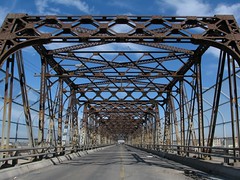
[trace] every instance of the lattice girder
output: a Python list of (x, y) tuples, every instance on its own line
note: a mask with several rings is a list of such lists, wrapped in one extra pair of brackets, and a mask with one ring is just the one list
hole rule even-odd
[[(201, 56), (212, 46), (220, 49), (220, 60), (226, 57), (228, 62), (237, 62), (240, 66), (240, 30), (233, 16), (227, 15), (218, 15), (210, 17), (182, 16), (30, 16), (26, 14), (8, 14), (0, 30), (0, 68), (8, 58), (17, 51), (29, 46), (32, 46), (45, 62), (49, 73), (44, 74), (41, 78), (64, 80), (64, 88), (62, 92), (68, 97), (74, 96), (76, 105), (80, 107), (88, 105), (84, 114), (84, 121), (97, 122), (102, 132), (108, 131), (109, 134), (120, 134), (131, 135), (146, 123), (147, 116), (151, 114), (150, 118), (154, 119), (154, 114), (159, 113), (156, 106), (161, 106), (165, 112), (165, 122), (164, 141), (166, 145), (171, 145), (170, 123), (171, 125), (170, 96), (180, 97), (179, 105), (186, 105), (183, 101), (185, 95), (179, 84), (186, 81), (196, 94), (199, 114), (202, 110), (202, 97), (200, 96), (202, 88), (200, 71)], [(203, 126), (202, 117), (199, 117), (199, 132)], [(184, 110), (181, 109), (180, 119), (184, 120)], [(148, 134), (152, 129), (151, 123), (147, 124)], [(204, 142), (204, 135), (198, 139)], [(214, 129), (212, 135), (209, 139), (213, 141)], [(195, 86), (190, 83), (197, 80)], [(92, 133), (96, 133), (97, 125)], [(182, 125), (182, 135), (185, 127)], [(118, 48), (106, 49), (113, 46)], [(216, 108), (219, 103), (215, 100)], [(213, 127), (217, 122), (212, 121)], [(218, 118), (215, 114), (212, 119)], [(233, 71), (236, 63), (233, 63)], [(76, 116), (74, 121), (78, 122)], [(76, 112), (76, 108), (71, 111)], [(157, 119), (155, 115), (155, 124)], [(91, 130), (91, 126), (87, 127)]]
[[(2, 26), (0, 33), (0, 65), (12, 53), (19, 49), (36, 44), (44, 44), (58, 42), (64, 43), (68, 42), (83, 43), (82, 47), (90, 47), (99, 43), (122, 42), (145, 43), (185, 43), (208, 44), (228, 51), (235, 59), (239, 59), (240, 55), (240, 41), (239, 28), (233, 16), (229, 15), (218, 15), (211, 17), (181, 16), (97, 16), (30, 16), (26, 14), (9, 14), (6, 18)], [(119, 26), (124, 25), (131, 27), (130, 32), (114, 31), (112, 28), (117, 25)], [(173, 51), (177, 51), (180, 49), (172, 48)], [(46, 31), (40, 29), (44, 27)], [(49, 51), (52, 53), (55, 51)]]

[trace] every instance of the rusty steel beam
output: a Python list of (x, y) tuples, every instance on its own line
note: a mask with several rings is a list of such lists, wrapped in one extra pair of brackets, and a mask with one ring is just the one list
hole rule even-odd
[(27, 129), (27, 132), (29, 141), (29, 145), (30, 147), (34, 147), (35, 146), (33, 137), (32, 122), (32, 118), (30, 110), (28, 95), (26, 85), (27, 85), (26, 82), (25, 69), (24, 69), (22, 53), (21, 51), (17, 51), (16, 56), (17, 65), (18, 69), (20, 85), (21, 89), (22, 100), (24, 108), (24, 112)]
[[(43, 44), (51, 42), (62, 42), (62, 39), (68, 39), (68, 42), (87, 42), (92, 39), (98, 42), (145, 42), (150, 40), (166, 43), (172, 41), (172, 43), (186, 42), (191, 43), (203, 44), (206, 42), (216, 47), (223, 48), (236, 59), (239, 59), (240, 50), (239, 45), (240, 38), (239, 35), (239, 29), (233, 16), (221, 16), (219, 15), (211, 17), (177, 17), (149, 16), (143, 17), (139, 16), (131, 17), (119, 17), (109, 16), (107, 17), (85, 16), (73, 17), (69, 16), (67, 20), (58, 16), (29, 16), (25, 14), (9, 14), (3, 24), (1, 31), (0, 47), (1, 57), (1, 66), (6, 57), (8, 56), (19, 48), (28, 46), (32, 44)], [(122, 21), (123, 24), (129, 25), (130, 21), (133, 30), (127, 33), (110, 33), (114, 30), (110, 28)], [(96, 27), (94, 31), (80, 32), (75, 28), (81, 27), (81, 24), (92, 24)], [(152, 31), (155, 29), (149, 29), (150, 26), (155, 24), (160, 24), (166, 28), (167, 32)], [(194, 27), (192, 26), (200, 28), (204, 31), (196, 35), (187, 30)], [(42, 32), (40, 28), (49, 26), (53, 27), (57, 30), (53, 32)], [(79, 21), (79, 25), (76, 25), (75, 21)], [(14, 32), (15, 36), (11, 36), (11, 32)], [(60, 34), (55, 32), (59, 30)], [(178, 48), (172, 48), (173, 51)], [(142, 32), (149, 32), (145, 34)]]
[[(228, 59), (228, 69), (231, 113), (232, 123), (232, 138), (235, 145), (235, 133), (239, 139), (236, 143), (240, 144), (239, 115), (237, 85), (235, 66), (240, 64), (240, 35), (239, 28), (233, 16), (227, 15), (217, 15), (209, 17), (183, 16), (82, 16), (32, 16), (25, 14), (8, 14), (0, 30), (0, 68), (16, 51), (26, 123), (28, 127), (30, 143), (33, 147), (32, 121), (28, 101), (22, 54), (20, 50), (29, 46), (33, 47), (41, 57), (42, 61), (40, 78), (39, 125), (38, 129), (39, 133), (38, 144), (43, 146), (46, 108), (49, 108), (49, 114), (51, 118), (51, 123), (58, 122), (56, 131), (57, 137), (50, 137), (50, 141), (54, 141), (60, 154), (68, 141), (73, 148), (81, 145), (107, 143), (121, 135), (132, 142), (168, 145), (167, 151), (176, 140), (178, 145), (190, 146), (190, 138), (197, 145), (195, 131), (198, 131), (198, 146), (204, 146), (204, 118), (202, 74), (201, 60), (209, 47), (215, 47), (221, 50), (222, 54), (219, 59), (219, 69), (216, 78), (216, 85), (208, 137), (208, 147), (213, 145), (219, 103), (223, 78), (225, 59)], [(6, 87), (6, 95), (4, 101), (4, 123), (7, 116), (6, 111), (8, 105), (11, 112), (10, 100), (13, 87), (10, 82), (11, 87)], [(115, 28), (122, 24), (130, 28), (124, 32)], [(81, 109), (83, 109), (83, 116), (80, 122), (78, 118)], [(196, 128), (193, 127), (193, 116), (197, 119)], [(188, 83), (190, 98), (184, 87)], [(55, 131), (53, 125), (49, 125), (51, 134)], [(59, 82), (58, 89), (54, 91), (55, 82)], [(11, 78), (8, 71), (6, 77), (6, 82)], [(164, 120), (160, 120), (160, 107), (162, 115)], [(56, 100), (50, 100), (53, 93)], [(63, 115), (64, 107), (68, 110)], [(62, 46), (55, 46), (56, 42)], [(106, 49), (110, 46), (116, 48)], [(10, 112), (7, 119), (11, 118)], [(186, 151), (185, 147), (180, 150)], [(5, 134), (5, 127), (2, 132)], [(57, 114), (56, 119), (53, 114)]]
[(39, 112), (39, 121), (38, 138), (38, 144), (39, 146), (43, 146), (44, 140), (44, 131), (45, 115), (45, 111), (46, 93), (46, 80), (45, 76), (47, 68), (47, 63), (45, 58), (43, 57), (41, 60), (42, 66), (41, 64), (41, 68), (40, 91), (40, 95)]
[[(6, 144), (6, 146), (7, 150), (9, 148), (11, 124), (12, 110), (13, 87), (14, 69), (14, 54), (13, 56), (8, 58), (7, 60), (6, 71), (5, 80), (4, 95), (5, 99), (4, 97), (3, 110), (2, 125), (1, 130), (2, 128), (1, 139), (1, 149), (3, 149)], [(7, 129), (6, 126), (6, 121), (7, 123)], [(1, 152), (1, 156), (2, 158), (2, 154)]]

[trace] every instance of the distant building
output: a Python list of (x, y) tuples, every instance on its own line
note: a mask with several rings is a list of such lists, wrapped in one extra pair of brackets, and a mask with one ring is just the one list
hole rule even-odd
[(118, 144), (124, 144), (125, 142), (125, 140), (118, 140)]

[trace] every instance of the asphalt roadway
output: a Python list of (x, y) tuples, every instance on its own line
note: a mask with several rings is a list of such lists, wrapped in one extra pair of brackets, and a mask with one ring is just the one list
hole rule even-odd
[(45, 168), (40, 169), (18, 177), (12, 178), (15, 180), (83, 180), (179, 180), (202, 179), (220, 179), (209, 176), (209, 175), (172, 161), (158, 157), (149, 153), (128, 146), (122, 145), (116, 145), (94, 153), (69, 161), (64, 162), (61, 164), (52, 166)]

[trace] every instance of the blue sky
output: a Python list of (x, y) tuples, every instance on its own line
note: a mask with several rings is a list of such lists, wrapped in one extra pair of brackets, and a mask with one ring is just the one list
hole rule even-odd
[[(0, 25), (8, 13), (26, 13), (30, 15), (83, 15), (87, 14), (98, 15), (117, 15), (121, 14), (130, 15), (174, 15), (183, 16), (188, 15), (195, 16), (212, 16), (215, 14), (233, 14), (240, 25), (240, 0), (167, 0), (0, 0)], [(205, 71), (207, 80), (204, 85), (208, 86), (213, 83), (208, 80), (216, 70), (217, 66), (216, 60), (214, 61), (219, 55), (219, 51), (214, 48), (210, 48), (206, 54), (207, 58), (212, 60), (206, 63), (205, 62), (204, 71)], [(39, 70), (36, 63), (33, 63), (32, 59), (36, 59), (36, 52), (30, 48), (26, 48), (23, 52), (29, 60), (27, 69), (33, 74)], [(57, 47), (57, 44), (50, 44), (49, 46)], [(108, 48), (113, 49), (117, 47), (107, 46)]]
[[(240, 0), (167, 0), (0, 0), (0, 25), (8, 13), (26, 13), (30, 15), (83, 15), (87, 14), (98, 15), (117, 15), (121, 14), (130, 15), (174, 15), (183, 16), (187, 15), (206, 16), (212, 16), (215, 14), (233, 14), (240, 25)], [(208, 86), (213, 83), (208, 80), (216, 70), (217, 66), (216, 60), (214, 61), (219, 55), (219, 51), (214, 48), (210, 48), (206, 54), (207, 58), (212, 60), (205, 64), (204, 68), (206, 80), (204, 85)], [(28, 63), (28, 67), (29, 73), (32, 72), (32, 75), (39, 70), (36, 64), (31, 61), (32, 59), (36, 59), (36, 52), (30, 48), (26, 48), (23, 52), (29, 60)], [(57, 47), (57, 44), (50, 44), (49, 46)], [(117, 48), (112, 46), (106, 46), (111, 49)]]
[(0, 22), (1, 24), (7, 13), (27, 13), (30, 15), (41, 15), (49, 14), (76, 15), (91, 14), (96, 15), (113, 15), (117, 14), (138, 15), (154, 15), (158, 14), (165, 15), (193, 15), (202, 16), (218, 14), (233, 14), (240, 24), (240, 4), (239, 0), (172, 0), (23, 0), (0, 0)]
[[(127, 15), (168, 15), (189, 16), (187, 15), (196, 16), (212, 16), (215, 14), (230, 14), (234, 15), (239, 25), (240, 23), (240, 0), (168, 0), (0, 0), (0, 25), (8, 13), (26, 13), (30, 15), (83, 15), (87, 14), (98, 15), (118, 15), (122, 14)], [(216, 58), (218, 55), (219, 51), (211, 47), (206, 54), (206, 60), (210, 60), (203, 67), (203, 71), (205, 75), (204, 85), (208, 86), (214, 83), (215, 79), (213, 75), (217, 67)], [(27, 66), (26, 69), (31, 76), (35, 80), (30, 81), (32, 86), (36, 85), (36, 89), (39, 85), (38, 78), (32, 76), (35, 73), (40, 71), (36, 64), (40, 62), (34, 62), (31, 60), (36, 59), (36, 52), (31, 49), (25, 49), (23, 52), (26, 57), (26, 62)], [(1, 101), (0, 106), (1, 108)]]

